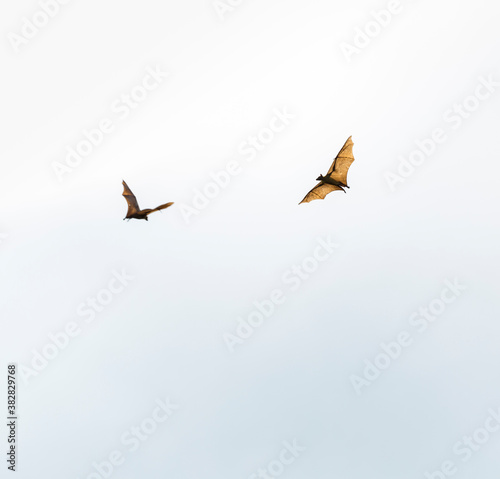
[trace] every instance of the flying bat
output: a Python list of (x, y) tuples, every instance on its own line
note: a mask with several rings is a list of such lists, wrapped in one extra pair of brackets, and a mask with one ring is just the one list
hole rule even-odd
[(148, 215), (154, 212), (170, 207), (174, 203), (171, 202), (161, 205), (153, 209), (147, 209), (141, 210), (139, 206), (136, 198), (128, 186), (125, 181), (121, 181), (124, 187), (124, 190), (122, 194), (125, 198), (127, 202), (128, 206), (127, 214), (124, 220), (127, 219), (129, 220), (133, 218), (138, 219), (144, 219), (148, 222)]
[(352, 137), (349, 137), (340, 151), (334, 160), (326, 176), (320, 175), (316, 180), (320, 182), (309, 192), (299, 204), (303, 203), (307, 203), (313, 200), (320, 199), (324, 199), (331, 191), (341, 190), (345, 192), (345, 188), (350, 188), (347, 184), (347, 175), (349, 168), (354, 160), (354, 157), (352, 151), (353, 146)]

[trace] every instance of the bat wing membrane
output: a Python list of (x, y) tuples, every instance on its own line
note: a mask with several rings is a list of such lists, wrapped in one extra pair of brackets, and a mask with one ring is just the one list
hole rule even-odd
[(151, 211), (151, 212), (155, 211), (159, 211), (167, 208), (174, 204), (174, 202), (168, 202), (168, 203), (161, 205), (152, 210)]
[(140, 211), (140, 209), (136, 198), (128, 186), (125, 182), (126, 181), (122, 181), (123, 187), (124, 185), (124, 190), (122, 194), (125, 198), (128, 204), (127, 217), (131, 215)]
[(340, 190), (344, 191), (342, 187), (321, 182), (311, 190), (308, 193), (304, 198), (299, 204), (303, 203), (307, 203), (314, 200), (320, 199), (324, 199), (327, 195), (333, 191)]
[(350, 167), (354, 160), (352, 149), (353, 149), (353, 144), (352, 137), (349, 137), (335, 159), (327, 174), (329, 176), (347, 186), (347, 174)]

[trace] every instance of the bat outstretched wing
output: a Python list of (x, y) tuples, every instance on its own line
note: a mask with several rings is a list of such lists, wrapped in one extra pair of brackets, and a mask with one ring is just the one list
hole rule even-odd
[(124, 190), (122, 194), (125, 198), (128, 204), (127, 217), (140, 211), (140, 209), (136, 198), (124, 180), (122, 182), (124, 189)]
[(304, 198), (299, 204), (306, 203), (311, 202), (309, 201), (320, 199), (325, 199), (326, 195), (333, 191), (340, 190), (344, 191), (342, 187), (321, 182), (311, 190), (307, 194)]
[(157, 207), (153, 209), (147, 209), (141, 210), (141, 213), (147, 216), (156, 211), (159, 211), (167, 208), (174, 204), (173, 202), (169, 202), (169, 203), (164, 204)]
[(347, 174), (350, 167), (354, 160), (353, 151), (353, 144), (352, 137), (349, 137), (340, 151), (334, 160), (327, 174), (327, 175), (347, 186)]
[(151, 212), (155, 211), (159, 211), (167, 208), (174, 204), (174, 202), (168, 202), (168, 203), (161, 205), (152, 210)]

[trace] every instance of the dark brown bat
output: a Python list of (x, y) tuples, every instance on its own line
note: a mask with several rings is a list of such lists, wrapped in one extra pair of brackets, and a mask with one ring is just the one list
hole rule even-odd
[(318, 199), (323, 199), (331, 192), (337, 190), (341, 190), (345, 192), (344, 188), (350, 188), (347, 184), (347, 175), (349, 168), (354, 160), (354, 157), (352, 151), (353, 146), (352, 137), (349, 137), (340, 151), (334, 160), (326, 176), (320, 175), (317, 179), (320, 183), (313, 188), (304, 198), (299, 204), (309, 202)]
[(127, 219), (129, 220), (133, 218), (138, 219), (144, 219), (148, 222), (148, 215), (153, 212), (168, 208), (175, 203), (171, 202), (159, 206), (153, 209), (146, 209), (142, 210), (140, 209), (136, 198), (126, 183), (122, 181), (123, 187), (124, 185), (124, 190), (122, 194), (125, 198), (127, 202), (128, 206), (127, 214), (124, 220)]

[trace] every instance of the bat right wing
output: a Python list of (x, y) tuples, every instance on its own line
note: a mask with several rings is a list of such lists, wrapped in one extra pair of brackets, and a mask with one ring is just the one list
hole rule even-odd
[(124, 190), (122, 194), (125, 198), (127, 202), (128, 205), (127, 216), (128, 217), (133, 214), (139, 212), (140, 210), (137, 200), (135, 196), (125, 182), (126, 181), (122, 181), (123, 187), (124, 185)]
[(353, 151), (353, 144), (352, 137), (349, 137), (335, 159), (327, 174), (327, 175), (340, 182), (347, 186), (347, 174), (349, 169), (351, 165), (354, 160)]
[(315, 200), (320, 199), (324, 199), (327, 195), (333, 191), (340, 190), (344, 191), (342, 187), (321, 182), (310, 191), (308, 193), (304, 198), (299, 204), (306, 203)]

